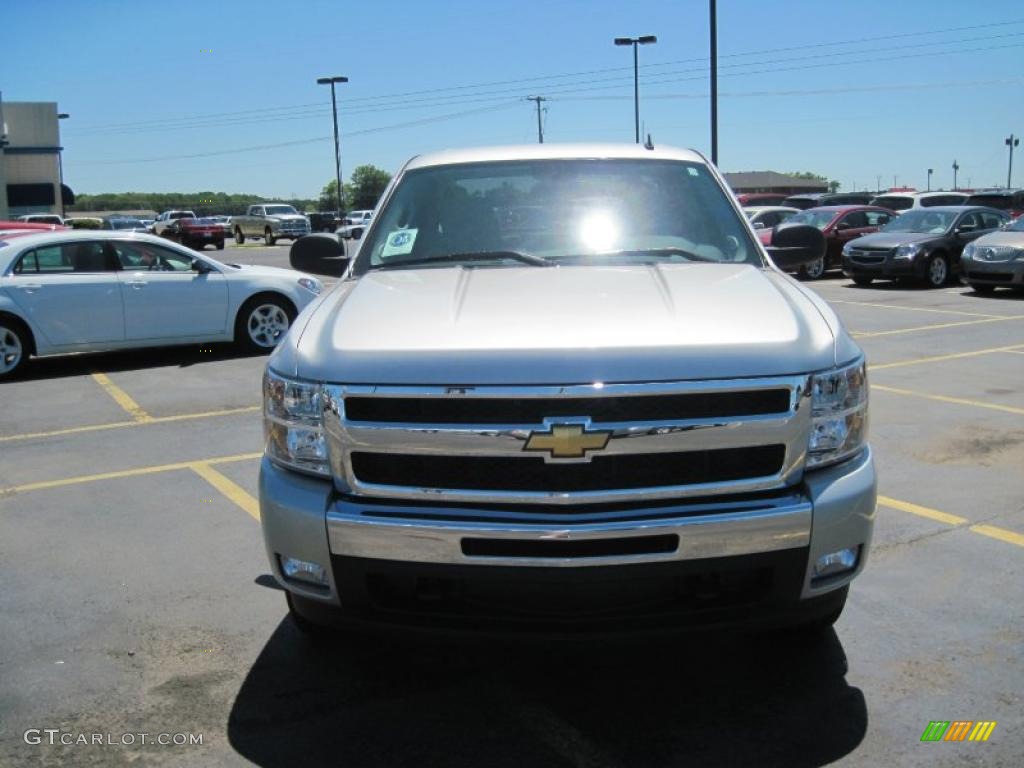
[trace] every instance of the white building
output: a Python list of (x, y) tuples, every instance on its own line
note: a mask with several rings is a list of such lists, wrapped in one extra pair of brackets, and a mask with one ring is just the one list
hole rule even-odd
[(62, 168), (59, 123), (57, 104), (52, 102), (0, 102), (0, 219), (12, 218), (22, 214), (40, 212), (61, 214), (64, 205), (74, 203), (74, 193), (62, 183)]

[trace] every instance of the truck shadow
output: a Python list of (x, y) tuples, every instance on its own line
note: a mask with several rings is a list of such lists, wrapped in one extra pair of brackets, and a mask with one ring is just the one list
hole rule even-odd
[(867, 711), (863, 692), (846, 684), (847, 661), (839, 639), (831, 631), (814, 642), (797, 642), (782, 635), (710, 636), (652, 642), (521, 645), (483, 641), (448, 645), (391, 639), (325, 648), (312, 646), (285, 618), (265, 646), (238, 693), (226, 726), (230, 743), (240, 755), (261, 766), (321, 765), (382, 766), (511, 766), (572, 765), (627, 766), (696, 765), (821, 766), (854, 751), (866, 733)]

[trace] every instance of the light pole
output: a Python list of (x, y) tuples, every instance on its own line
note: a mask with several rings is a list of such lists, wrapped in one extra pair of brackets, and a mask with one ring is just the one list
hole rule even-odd
[(1012, 134), (1005, 140), (1005, 144), (1009, 147), (1009, 162), (1007, 182), (1007, 188), (1012, 187), (1012, 171), (1013, 151), (1015, 147), (1019, 145), (1020, 140)]
[(712, 163), (717, 166), (718, 160), (718, 118), (717, 89), (718, 83), (717, 60), (717, 7), (716, 0), (709, 0), (710, 61), (710, 109), (711, 131), (711, 145)]
[(929, 168), (928, 170), (927, 168), (927, 191), (931, 192), (930, 191), (930, 181), (933, 173), (933, 169)]
[(323, 85), (329, 84), (331, 88), (334, 131), (337, 194), (338, 212), (338, 217), (342, 216), (344, 212), (343, 203), (343, 190), (341, 178), (341, 169), (339, 135), (335, 89), (335, 83), (347, 83), (349, 78), (342, 76), (317, 78), (317, 83)]
[[(62, 156), (63, 148), (61, 145), (58, 150), (59, 178), (59, 189), (61, 208), (61, 218), (65, 218), (65, 207), (62, 161)], [(62, 120), (70, 117), (69, 113), (57, 113), (58, 120)], [(58, 138), (58, 143), (60, 143), (59, 136)]]
[(958, 187), (957, 186), (957, 174), (959, 169), (959, 165), (955, 159), (953, 162), (952, 168), (954, 175), (953, 186), (953, 190), (956, 191)]
[(632, 45), (633, 49), (634, 67), (634, 91), (635, 113), (635, 143), (640, 144), (639, 100), (638, 79), (638, 45), (647, 44), (652, 44), (657, 42), (656, 36), (650, 35), (635, 38), (615, 38), (613, 43), (617, 46), (621, 46)]

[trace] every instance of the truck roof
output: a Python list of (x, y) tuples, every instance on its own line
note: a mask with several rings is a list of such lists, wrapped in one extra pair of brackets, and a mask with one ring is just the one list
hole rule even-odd
[(576, 144), (531, 144), (444, 150), (416, 156), (405, 165), (405, 170), (427, 167), (468, 163), (544, 159), (585, 159), (589, 158), (678, 160), (702, 163), (708, 162), (700, 154), (692, 150), (663, 146), (650, 150), (639, 144), (580, 143)]

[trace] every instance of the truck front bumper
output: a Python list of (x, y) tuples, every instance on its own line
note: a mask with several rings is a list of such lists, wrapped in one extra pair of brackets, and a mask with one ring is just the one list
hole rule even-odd
[[(307, 607), (321, 605), (354, 617), (381, 620), (399, 615), (462, 616), (499, 607), (511, 616), (541, 615), (551, 619), (610, 617), (660, 605), (674, 613), (711, 615), (715, 621), (731, 616), (780, 616), (785, 608), (830, 604), (826, 596), (835, 596), (861, 571), (866, 563), (875, 513), (876, 477), (869, 448), (858, 456), (838, 466), (806, 474), (802, 484), (778, 493), (597, 511), (578, 523), (566, 509), (554, 510), (550, 524), (519, 512), (389, 503), (338, 496), (330, 483), (282, 470), (264, 458), (260, 480), (261, 519), (274, 577)], [(280, 567), (284, 556), (323, 565), (329, 582), (321, 588), (286, 577)], [(843, 572), (816, 579), (814, 566), (820, 557), (845, 549), (856, 550), (855, 566)]]

